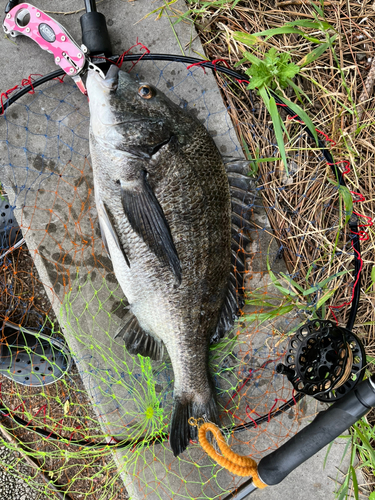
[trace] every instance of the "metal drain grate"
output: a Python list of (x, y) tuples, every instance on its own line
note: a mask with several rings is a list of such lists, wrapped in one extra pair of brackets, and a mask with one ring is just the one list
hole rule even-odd
[(18, 241), (22, 238), (22, 233), (14, 216), (13, 209), (7, 197), (3, 194), (0, 198), (0, 250), (5, 250), (14, 245)]
[(6, 323), (0, 348), (0, 373), (9, 379), (21, 384), (31, 386), (44, 386), (55, 382), (61, 378), (71, 367), (71, 358), (67, 346), (61, 341), (40, 333), (35, 333), (29, 330)]

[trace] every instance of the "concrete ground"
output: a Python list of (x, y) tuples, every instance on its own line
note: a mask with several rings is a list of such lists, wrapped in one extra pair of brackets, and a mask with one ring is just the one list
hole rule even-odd
[[(27, 483), (24, 478), (29, 476), (33, 478), (35, 473), (19, 454), (8, 447), (5, 442), (4, 443), (0, 437), (0, 461), (1, 465), (0, 470), (0, 498), (8, 500), (49, 500), (42, 492), (43, 488), (43, 483), (40, 479), (39, 490)], [(4, 468), (5, 465), (7, 469)]]
[[(88, 109), (86, 99), (72, 87), (72, 82), (67, 78), (67, 84), (49, 86), (42, 96), (26, 96), (24, 102), (30, 107), (12, 106), (0, 126), (0, 176), (14, 205), (30, 250), (34, 253), (39, 272), (64, 331), (102, 425), (109, 435), (125, 437), (131, 419), (139, 410), (129, 395), (129, 381), (137, 386), (133, 374), (141, 368), (124, 349), (122, 343), (113, 340), (113, 333), (121, 324), (125, 300), (111, 273), (111, 265), (103, 250), (97, 227), (90, 166), (85, 157), (88, 153)], [(191, 446), (178, 460), (174, 458), (167, 443), (131, 452), (117, 452), (116, 459), (132, 499), (203, 498), (218, 498), (243, 481), (216, 467), (198, 446)], [(184, 99), (212, 133), (220, 150), (227, 155), (240, 156), (241, 152), (236, 136), (213, 77), (198, 68), (188, 71), (180, 65), (152, 64), (139, 64), (135, 71), (165, 91), (171, 91), (174, 100)], [(114, 0), (101, 3), (97, 8), (106, 15), (115, 53), (120, 53), (135, 44), (137, 39), (156, 53), (181, 53), (179, 42), (183, 46), (196, 36), (192, 25), (180, 23), (175, 27), (178, 41), (172, 30), (167, 16), (155, 21), (153, 16), (139, 22), (149, 11), (163, 5), (160, 0), (155, 2)], [(323, 465), (326, 449), (320, 452), (294, 472), (279, 485), (253, 494), (252, 499), (334, 499), (337, 482), (342, 482), (348, 461), (341, 461), (345, 443), (340, 441), (332, 447), (325, 470)], [(30, 74), (40, 73), (45, 74), (55, 69), (53, 57), (24, 36), (11, 41), (3, 37), (0, 41), (1, 91), (12, 87)], [(308, 405), (291, 412), (276, 422), (242, 436), (238, 443), (238, 451), (260, 457), (273, 448), (271, 436), (279, 444), (303, 425), (307, 424), (321, 407), (311, 400)], [(266, 234), (270, 232), (267, 219), (259, 207), (258, 215), (261, 227), (254, 238), (251, 288), (269, 286), (264, 259), (269, 240)], [(68, 15), (52, 14), (76, 40), (80, 40), (79, 15), (76, 0), (38, 0), (37, 7), (54, 12), (72, 12)], [(265, 324), (257, 330), (248, 328), (241, 342), (256, 332), (252, 340), (252, 361), (259, 366), (268, 349), (277, 349)], [(250, 395), (253, 406), (266, 398), (264, 388), (258, 387)], [(165, 371), (158, 375), (162, 394), (169, 400), (162, 383), (170, 383), (170, 375)], [(275, 378), (275, 390), (285, 397), (288, 391), (285, 381)], [(200, 43), (196, 39), (186, 54), (204, 53)], [(288, 318), (278, 326), (283, 331), (288, 332)], [(185, 5), (181, 1), (177, 5), (182, 11)], [(69, 290), (69, 303), (65, 298)]]

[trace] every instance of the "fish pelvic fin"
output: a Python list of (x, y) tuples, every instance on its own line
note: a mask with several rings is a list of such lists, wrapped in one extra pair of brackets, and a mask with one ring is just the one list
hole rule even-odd
[(130, 312), (126, 317), (126, 321), (124, 325), (115, 336), (114, 338), (121, 338), (124, 340), (126, 348), (131, 355), (135, 355), (139, 354), (145, 357), (149, 357), (156, 361), (161, 361), (164, 353), (164, 345), (162, 341), (157, 339), (152, 335), (144, 331), (139, 324), (137, 318)]
[(204, 404), (193, 399), (175, 397), (171, 420), (169, 442), (175, 457), (184, 452), (191, 440), (197, 440), (197, 428), (189, 424), (189, 419), (192, 417), (196, 419), (203, 419), (219, 425), (219, 418), (216, 400), (213, 393), (211, 393), (211, 398)]
[(143, 240), (160, 261), (168, 266), (174, 275), (179, 285), (182, 278), (180, 261), (172, 237), (169, 225), (166, 219), (164, 212), (147, 180), (145, 171), (143, 171), (138, 179), (135, 186), (131, 182), (128, 190), (126, 182), (121, 182), (122, 192), (122, 204), (126, 215), (132, 228)]

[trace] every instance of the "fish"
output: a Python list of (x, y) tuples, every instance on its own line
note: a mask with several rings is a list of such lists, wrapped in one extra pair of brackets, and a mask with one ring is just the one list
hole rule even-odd
[(249, 188), (248, 162), (238, 159), (225, 163), (211, 136), (197, 118), (173, 102), (155, 86), (136, 79), (113, 64), (104, 78), (94, 71), (89, 71), (86, 82), (90, 113), (90, 151), (94, 181), (95, 200), (103, 243), (112, 262), (114, 273), (130, 306), (119, 335), (131, 355), (141, 354), (155, 360), (163, 359), (165, 348), (170, 358), (174, 374), (173, 406), (169, 431), (169, 442), (175, 457), (184, 452), (190, 441), (197, 439), (197, 429), (189, 424), (189, 418), (203, 418), (218, 425), (220, 421), (213, 377), (209, 372), (209, 351), (211, 343), (220, 340), (233, 325), (243, 304), (245, 265), (245, 246), (250, 243), (248, 217), (251, 192)]

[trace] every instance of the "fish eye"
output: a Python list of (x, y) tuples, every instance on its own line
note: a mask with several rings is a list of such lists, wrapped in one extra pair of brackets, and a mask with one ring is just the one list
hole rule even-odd
[(138, 90), (138, 95), (143, 98), (145, 99), (149, 99), (153, 97), (154, 97), (155, 93), (154, 89), (151, 86), (147, 85), (142, 85)]

